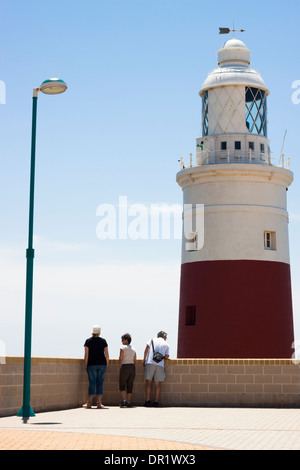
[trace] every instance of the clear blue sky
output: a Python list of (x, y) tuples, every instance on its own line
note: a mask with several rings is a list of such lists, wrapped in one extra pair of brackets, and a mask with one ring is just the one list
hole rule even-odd
[(268, 103), (269, 135), (272, 151), (280, 153), (284, 132), (288, 130), (284, 152), (291, 157), (291, 168), (295, 175), (295, 181), (287, 196), (290, 215), (290, 243), (296, 335), (300, 340), (300, 250), (299, 130), (300, 106), (292, 103), (292, 82), (300, 80), (299, 59), (299, 0), (242, 2), (238, 1), (160, 0), (71, 0), (44, 2), (32, 0), (0, 0), (0, 78), (6, 85), (6, 104), (0, 104), (0, 209), (1, 219), (0, 242), (0, 341), (7, 355), (23, 355), (25, 280), (25, 253), (27, 242), (32, 89), (48, 77), (61, 77), (68, 83), (69, 91), (59, 96), (38, 95), (37, 155), (34, 232), (35, 242), (33, 326), (32, 355), (82, 357), (84, 341), (94, 324), (100, 324), (113, 358), (118, 355), (121, 334), (130, 331), (140, 358), (147, 339), (162, 329), (168, 331), (172, 357), (176, 357), (181, 240), (98, 240), (96, 208), (103, 203), (118, 205), (119, 196), (127, 196), (129, 203), (157, 204), (182, 204), (182, 194), (176, 183), (179, 158), (195, 151), (195, 139), (201, 135), (201, 102), (198, 93), (207, 75), (216, 65), (216, 54), (226, 37), (218, 35), (219, 26), (231, 27), (234, 21), (237, 28), (246, 30), (240, 37), (252, 51), (252, 66), (260, 72), (271, 92)]

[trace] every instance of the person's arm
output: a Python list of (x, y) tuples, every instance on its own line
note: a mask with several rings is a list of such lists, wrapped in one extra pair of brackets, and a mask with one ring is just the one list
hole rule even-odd
[(136, 352), (135, 352), (133, 360), (135, 365), (136, 362)]
[(89, 349), (86, 345), (84, 348), (84, 354), (85, 368), (87, 368), (88, 362)]
[(107, 365), (109, 364), (109, 356), (108, 347), (105, 347), (104, 350), (105, 355), (106, 359)]
[(150, 348), (148, 345), (147, 345), (145, 349), (144, 354), (143, 364), (145, 365), (145, 363), (147, 358), (148, 352)]
[(169, 359), (170, 355), (169, 357), (169, 346), (166, 350), (166, 353), (164, 357), (165, 360)]
[(122, 364), (124, 354), (124, 350), (122, 349), (120, 349), (119, 359), (119, 363)]

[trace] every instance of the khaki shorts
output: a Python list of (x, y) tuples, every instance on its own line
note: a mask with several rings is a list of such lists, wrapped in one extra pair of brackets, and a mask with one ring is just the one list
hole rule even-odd
[(145, 379), (151, 381), (153, 378), (154, 382), (162, 382), (165, 380), (165, 376), (164, 367), (150, 363), (145, 365)]

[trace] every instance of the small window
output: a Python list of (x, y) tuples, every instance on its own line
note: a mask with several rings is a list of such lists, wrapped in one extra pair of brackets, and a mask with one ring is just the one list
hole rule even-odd
[(267, 250), (276, 250), (276, 232), (265, 231), (264, 234), (264, 249)]
[(241, 150), (241, 142), (239, 141), (235, 141), (235, 150)]
[(185, 325), (188, 326), (194, 326), (196, 323), (196, 306), (187, 306), (186, 309)]
[(227, 143), (228, 142), (225, 141), (221, 142), (221, 150), (227, 150)]
[(249, 150), (250, 150), (254, 151), (255, 147), (254, 146), (254, 142), (249, 142)]
[(265, 153), (265, 144), (261, 143), (263, 144), (260, 144), (260, 149), (261, 153)]

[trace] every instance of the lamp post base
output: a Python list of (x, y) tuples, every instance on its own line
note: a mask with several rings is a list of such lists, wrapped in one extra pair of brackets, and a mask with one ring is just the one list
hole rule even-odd
[(22, 417), (25, 424), (29, 418), (35, 416), (35, 414), (33, 410), (30, 405), (26, 407), (26, 412), (23, 411), (24, 407), (22, 406), (17, 415), (18, 417)]

